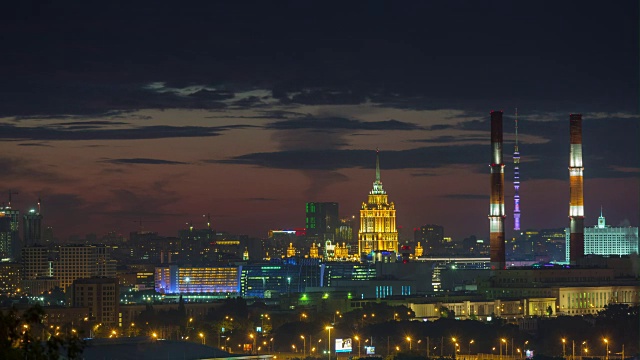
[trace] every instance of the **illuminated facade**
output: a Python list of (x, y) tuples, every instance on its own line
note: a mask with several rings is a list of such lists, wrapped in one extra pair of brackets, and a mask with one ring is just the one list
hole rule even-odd
[(314, 242), (312, 245), (309, 252), (309, 257), (312, 258), (321, 258), (320, 254), (319, 253), (319, 249)]
[[(606, 224), (605, 217), (601, 214), (598, 220), (598, 226), (584, 228), (584, 255), (590, 254), (607, 256), (612, 255), (618, 256), (623, 255), (638, 254), (639, 250), (638, 231), (638, 227), (613, 227)], [(568, 227), (565, 232), (566, 236), (565, 251), (566, 256), (565, 261), (570, 262), (570, 230)]]
[(160, 293), (164, 294), (183, 293), (217, 293), (226, 296), (237, 295), (239, 291), (239, 271), (237, 267), (180, 267), (176, 265), (155, 268), (155, 290)]
[(519, 166), (520, 162), (520, 155), (518, 145), (518, 129), (517, 112), (516, 108), (515, 129), (515, 145), (513, 157), (514, 167), (514, 178), (513, 182), (514, 188), (514, 230), (519, 231), (520, 229), (520, 218), (521, 214), (520, 207), (520, 198), (519, 194), (520, 182)]
[(423, 256), (424, 248), (422, 247), (420, 242), (418, 242), (414, 250), (414, 257), (418, 257)]
[(398, 253), (398, 233), (396, 225), (396, 212), (394, 202), (389, 203), (387, 194), (384, 190), (380, 178), (379, 151), (376, 151), (376, 176), (372, 189), (369, 194), (367, 203), (362, 202), (362, 207), (360, 211), (360, 229), (358, 235), (358, 251), (361, 256), (373, 253), (387, 252)]
[(276, 294), (286, 294), (302, 292), (308, 287), (319, 287), (322, 276), (321, 269), (318, 259), (290, 259), (279, 262), (274, 262), (267, 264), (253, 264), (243, 265), (239, 267), (240, 277), (240, 286), (241, 296), (245, 297), (269, 298)]
[(111, 247), (102, 245), (66, 245), (59, 248), (59, 261), (55, 264), (53, 273), (54, 277), (58, 280), (61, 288), (65, 290), (77, 279), (95, 277), (93, 276), (116, 278), (116, 261), (110, 258)]
[(368, 263), (346, 262), (333, 262), (329, 263), (325, 263), (321, 265), (322, 282), (321, 287), (330, 287), (335, 286), (336, 281), (367, 281), (376, 279), (377, 275), (376, 266)]

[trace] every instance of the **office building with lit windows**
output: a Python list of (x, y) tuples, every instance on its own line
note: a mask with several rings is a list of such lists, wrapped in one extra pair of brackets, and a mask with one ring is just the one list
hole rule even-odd
[(119, 301), (120, 303), (118, 279), (114, 278), (94, 277), (74, 280), (71, 287), (72, 301), (73, 307), (88, 308), (90, 320), (108, 326), (122, 325), (119, 319)]
[[(639, 250), (638, 233), (638, 227), (614, 227), (606, 224), (605, 218), (601, 213), (596, 226), (584, 228), (584, 255), (599, 255), (608, 256), (612, 255), (617, 256), (623, 255), (638, 254)], [(566, 244), (565, 242), (566, 257), (565, 261), (569, 263), (569, 238), (570, 232), (567, 227), (566, 232)]]
[(165, 294), (198, 294), (202, 293), (215, 294), (219, 294), (223, 297), (232, 296), (237, 296), (239, 292), (239, 271), (238, 267), (231, 266), (221, 267), (181, 267), (177, 265), (155, 267), (155, 290), (160, 293)]
[(111, 247), (103, 245), (66, 245), (59, 248), (59, 260), (54, 266), (53, 275), (59, 282), (59, 286), (66, 291), (67, 288), (72, 285), (73, 281), (77, 279), (95, 277), (103, 277), (116, 278), (116, 261), (110, 258)]
[(306, 288), (320, 286), (322, 276), (320, 263), (318, 259), (286, 259), (281, 261), (273, 261), (269, 263), (261, 264), (250, 264), (240, 266), (240, 272), (241, 278), (240, 283), (242, 297), (268, 298), (277, 296), (279, 294), (286, 294), (304, 292)]
[(334, 240), (340, 222), (339, 215), (339, 205), (335, 202), (306, 202), (305, 220), (306, 232), (307, 236), (319, 241), (330, 240)]

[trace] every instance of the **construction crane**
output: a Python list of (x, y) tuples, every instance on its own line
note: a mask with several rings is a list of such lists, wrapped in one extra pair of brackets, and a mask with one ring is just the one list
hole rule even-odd
[(142, 220), (141, 218), (137, 220), (133, 220), (134, 223), (139, 223), (140, 230), (138, 231), (141, 233), (142, 233), (144, 229), (143, 228), (143, 223), (156, 222), (160, 222), (162, 221), (154, 220)]
[(16, 195), (20, 193), (17, 192), (12, 190), (8, 190), (8, 205), (5, 207), (3, 202), (3, 208), (7, 209), (11, 209), (12, 195)]

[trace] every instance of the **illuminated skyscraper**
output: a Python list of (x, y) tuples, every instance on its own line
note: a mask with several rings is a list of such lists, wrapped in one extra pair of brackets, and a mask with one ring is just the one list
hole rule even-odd
[(24, 246), (31, 246), (42, 243), (42, 216), (40, 212), (40, 200), (38, 200), (38, 209), (30, 209), (27, 213), (23, 215), (23, 242)]
[(376, 175), (373, 187), (368, 196), (368, 202), (362, 203), (362, 207), (360, 211), (360, 229), (358, 235), (358, 246), (360, 255), (370, 255), (372, 252), (379, 253), (386, 251), (396, 253), (398, 252), (398, 233), (396, 225), (396, 212), (394, 202), (389, 203), (387, 194), (383, 189), (380, 176), (379, 151), (376, 149)]
[(326, 240), (334, 240), (338, 227), (340, 221), (339, 216), (339, 205), (335, 202), (310, 202), (306, 204), (306, 217), (305, 224), (307, 231), (307, 236), (322, 242)]
[(19, 216), (20, 214), (18, 210), (12, 209), (10, 203), (6, 206), (0, 207), (0, 259), (15, 259), (19, 258), (21, 247), (19, 235)]

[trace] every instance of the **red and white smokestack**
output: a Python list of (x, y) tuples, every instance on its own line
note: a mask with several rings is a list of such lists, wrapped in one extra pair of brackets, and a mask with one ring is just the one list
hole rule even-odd
[(491, 111), (491, 145), (492, 149), (490, 169), (491, 169), (491, 181), (490, 212), (489, 216), (490, 224), (490, 262), (491, 270), (502, 270), (506, 268), (505, 253), (505, 244), (504, 221), (505, 217), (504, 194), (504, 175), (503, 152), (503, 111)]
[(570, 114), (570, 162), (569, 166), (570, 184), (570, 207), (569, 211), (570, 223), (570, 241), (569, 254), (570, 264), (575, 265), (579, 259), (584, 258), (584, 209), (583, 186), (583, 170), (584, 170), (582, 158), (582, 114)]

